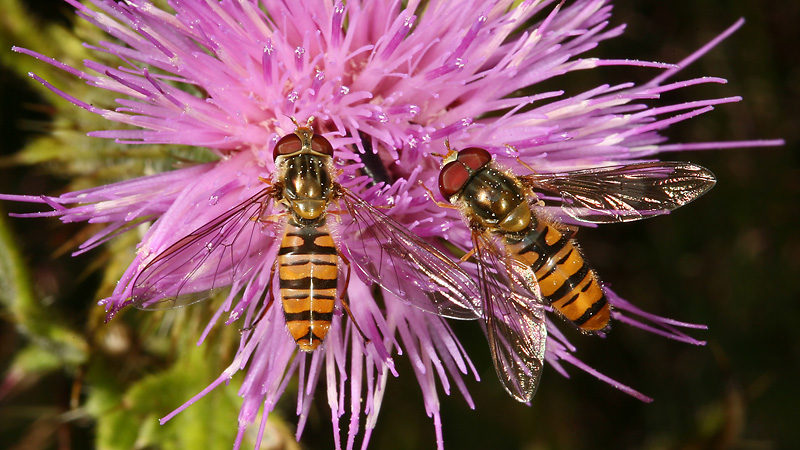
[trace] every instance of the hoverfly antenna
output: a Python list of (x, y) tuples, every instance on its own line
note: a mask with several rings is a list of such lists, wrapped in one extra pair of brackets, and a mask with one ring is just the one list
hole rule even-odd
[(449, 138), (445, 138), (445, 144), (447, 151), (446, 155), (442, 155), (437, 153), (432, 154), (435, 156), (441, 157), (443, 165), (448, 163), (456, 159), (458, 152), (452, 149), (450, 145)]
[(455, 153), (457, 153), (456, 151), (452, 149), (450, 145), (449, 139), (448, 137), (445, 141), (445, 145), (448, 151), (446, 155), (445, 154), (445, 159), (451, 156)]
[(295, 117), (289, 116), (287, 116), (295, 126), (297, 128), (305, 128), (312, 129), (312, 125), (315, 120), (315, 116), (309, 116), (306, 123), (305, 127), (301, 126)]
[(452, 155), (457, 152), (453, 150), (452, 150), (450, 145), (449, 138), (449, 137), (445, 139), (445, 145), (447, 150), (447, 154), (443, 154), (436, 152), (434, 152), (430, 153), (430, 155), (441, 158), (444, 160)]
[(300, 125), (298, 121), (294, 117), (290, 117), (291, 121), (292, 121), (296, 128), (294, 132), (301, 140), (305, 138), (311, 139), (315, 134), (312, 125), (315, 120), (315, 116), (310, 116), (307, 120), (307, 122), (305, 126)]

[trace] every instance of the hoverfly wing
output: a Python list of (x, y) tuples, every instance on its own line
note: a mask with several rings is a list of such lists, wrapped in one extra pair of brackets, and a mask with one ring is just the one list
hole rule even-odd
[(562, 198), (562, 209), (576, 220), (594, 223), (612, 223), (633, 221), (667, 213), (696, 199), (711, 189), (716, 181), (715, 176), (707, 169), (695, 164), (679, 162), (651, 162), (605, 167), (563, 173), (535, 174), (518, 177), (530, 189), (559, 193)]
[(237, 205), (190, 233), (159, 253), (145, 265), (133, 282), (131, 297), (135, 307), (146, 310), (167, 309), (188, 305), (205, 299), (233, 285), (256, 266), (256, 260), (267, 251), (274, 237), (264, 234), (264, 223), (261, 219), (272, 203), (272, 187), (267, 187), (252, 197)]
[(411, 305), (443, 317), (458, 319), (480, 319), (482, 309), (478, 287), (470, 276), (454, 261), (385, 214), (344, 187), (340, 187), (342, 191), (342, 197), (352, 221), (345, 225), (342, 230), (349, 240), (347, 249), (353, 258), (353, 263), (367, 278)]
[(474, 232), (472, 238), (477, 263), (480, 287), (484, 301), (484, 316), (487, 337), (494, 365), (499, 378), (510, 395), (521, 402), (529, 402), (537, 389), (544, 363), (547, 333), (545, 322), (545, 309), (534, 277), (532, 285), (520, 286), (519, 271), (513, 265), (513, 259), (508, 257), (499, 250), (489, 236)]

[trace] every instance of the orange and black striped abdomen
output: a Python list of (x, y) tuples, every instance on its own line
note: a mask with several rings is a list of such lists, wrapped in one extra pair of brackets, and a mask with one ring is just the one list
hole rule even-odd
[(324, 339), (330, 329), (337, 292), (338, 253), (324, 219), (308, 226), (297, 223), (293, 218), (288, 222), (278, 255), (280, 289), (287, 328), (301, 350), (310, 351), (315, 350)]
[(604, 329), (610, 320), (610, 309), (605, 294), (595, 273), (586, 262), (570, 236), (557, 229), (553, 225), (542, 220), (535, 220), (521, 239), (506, 238), (510, 251), (520, 260), (529, 265), (535, 274), (543, 298), (569, 320), (585, 331), (594, 331)]

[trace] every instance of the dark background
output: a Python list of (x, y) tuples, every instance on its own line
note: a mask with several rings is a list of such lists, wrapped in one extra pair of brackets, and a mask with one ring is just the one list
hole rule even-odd
[[(748, 22), (736, 33), (673, 80), (707, 75), (727, 78), (728, 85), (704, 85), (669, 94), (670, 102), (741, 95), (745, 99), (668, 129), (671, 142), (690, 142), (784, 138), (785, 147), (726, 150), (667, 155), (663, 159), (690, 160), (710, 168), (718, 177), (718, 185), (702, 199), (668, 217), (583, 231), (578, 236), (586, 255), (606, 283), (626, 299), (652, 313), (710, 326), (691, 335), (708, 341), (707, 347), (695, 347), (671, 341), (619, 324), (605, 340), (569, 333), (582, 361), (656, 399), (646, 405), (573, 368), (570, 381), (548, 368), (531, 407), (520, 405), (507, 396), (495, 378), (482, 335), (469, 328), (457, 330), (485, 381), (468, 383), (477, 408), (470, 411), (458, 394), (441, 399), (446, 449), (578, 449), (601, 448), (626, 449), (765, 449), (800, 448), (800, 434), (792, 427), (800, 403), (797, 316), (800, 297), (800, 236), (798, 232), (800, 177), (797, 152), (800, 21), (800, 1), (617, 0), (611, 24), (628, 23), (624, 36), (604, 43), (586, 56), (678, 62), (743, 16)], [(391, 381), (371, 449), (435, 448), (433, 426), (424, 413), (420, 392), (405, 360), (399, 357), (401, 377)], [(3, 154), (13, 153), (30, 137), (20, 123), (30, 117), (15, 115), (20, 104), (36, 102), (36, 92), (5, 69), (1, 74)], [(559, 79), (557, 87), (573, 92), (602, 83), (644, 82), (658, 73), (654, 70), (631, 68), (602, 68)], [(69, 298), (77, 321), (94, 303), (90, 280), (69, 278), (78, 265), (64, 255), (50, 289)], [(319, 417), (311, 421), (302, 442), (306, 448), (330, 448), (330, 427), (324, 395), (319, 395)], [(49, 401), (66, 404), (72, 382), (68, 375), (48, 379), (48, 386), (60, 393), (43, 398), (35, 389), (14, 403)], [(6, 368), (16, 338), (11, 324), (0, 320), (0, 368)], [(25, 222), (26, 251), (53, 252), (29, 237), (50, 228), (39, 221)], [(91, 425), (82, 425), (71, 448), (83, 448), (91, 442)], [(60, 7), (39, 9), (51, 20), (63, 20), (60, 2), (52, 2)], [(26, 169), (3, 170), (4, 189)], [(51, 444), (29, 448), (56, 448)]]

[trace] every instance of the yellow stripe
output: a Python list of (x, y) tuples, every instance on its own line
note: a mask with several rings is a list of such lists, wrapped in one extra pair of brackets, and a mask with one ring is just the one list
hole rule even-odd
[(307, 311), (311, 308), (311, 299), (309, 296), (304, 298), (292, 299), (283, 299), (282, 303), (285, 313), (298, 313), (302, 312)]
[(303, 278), (308, 277), (311, 270), (311, 263), (301, 265), (293, 265), (287, 266), (281, 265), (279, 271), (279, 276), (281, 280), (294, 280)]
[(330, 234), (327, 234), (327, 230), (326, 228), (325, 233), (320, 235), (314, 240), (314, 244), (321, 247), (335, 248), (334, 242)]
[(284, 235), (281, 245), (281, 247), (298, 247), (303, 244), (304, 240), (301, 236), (296, 236)]
[(563, 235), (551, 225), (547, 227), (547, 231), (545, 235), (545, 243), (549, 246), (556, 244), (560, 240)]
[(338, 274), (338, 267), (329, 265), (314, 265), (309, 269), (310, 276), (317, 279), (328, 280), (333, 280), (337, 278)]
[[(568, 259), (559, 265), (559, 269), (560, 269), (565, 273), (567, 278), (573, 275), (579, 271), (584, 265), (584, 261), (582, 257), (576, 248), (571, 245), (568, 245), (564, 248), (568, 247), (573, 250)], [(556, 258), (557, 261), (562, 258)]]
[(565, 279), (562, 275), (561, 277), (557, 268), (554, 273), (544, 279), (539, 281), (539, 285), (540, 291), (543, 296), (548, 297), (560, 288), (564, 284)]

